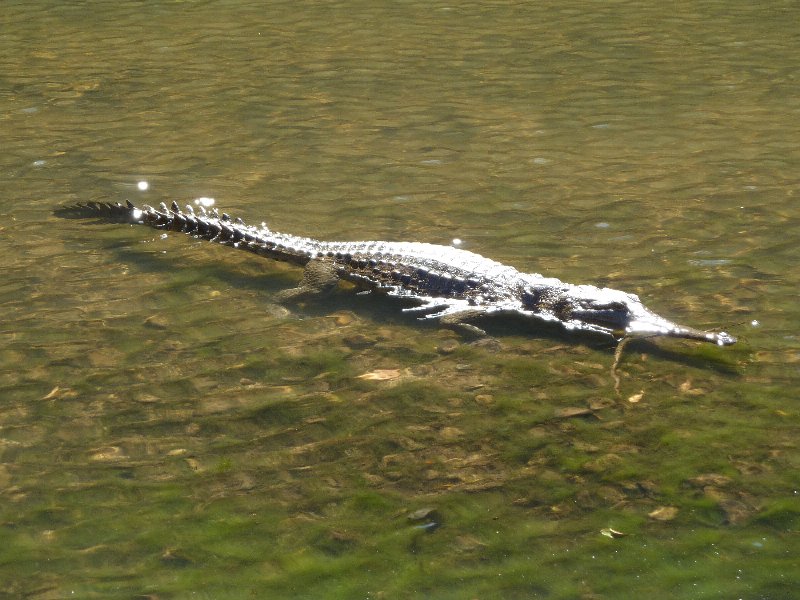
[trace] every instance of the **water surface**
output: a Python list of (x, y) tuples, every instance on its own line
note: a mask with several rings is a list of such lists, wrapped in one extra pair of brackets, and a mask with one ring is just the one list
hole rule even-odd
[[(800, 12), (792, 2), (565, 3), (187, 2), (42, 2), (4, 2), (0, 40), (0, 219), (3, 267), (0, 386), (0, 596), (33, 598), (258, 597), (616, 598), (637, 596), (787, 598), (798, 587), (798, 311), (797, 188), (800, 169)], [(297, 282), (297, 270), (224, 248), (150, 230), (58, 220), (51, 208), (77, 201), (187, 202), (212, 196), (221, 209), (287, 232), (331, 239), (464, 240), (464, 247), (527, 271), (637, 292), (653, 310), (694, 327), (727, 329), (741, 342), (725, 350), (672, 340), (632, 344), (619, 368), (619, 394), (612, 375), (613, 349), (606, 341), (513, 322), (490, 324), (491, 339), (475, 342), (403, 315), (393, 302), (356, 295), (344, 285), (331, 297), (278, 307), (273, 294)]]

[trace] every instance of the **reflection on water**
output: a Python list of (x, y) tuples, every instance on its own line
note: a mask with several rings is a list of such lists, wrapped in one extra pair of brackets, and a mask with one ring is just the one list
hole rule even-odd
[[(795, 175), (800, 163), (796, 5), (706, 2), (644, 7), (634, 3), (508, 4), (236, 3), (5, 3), (0, 49), (3, 151), (0, 155), (0, 246), (3, 256), (0, 434), (1, 593), (38, 598), (208, 595), (214, 597), (264, 596), (604, 597), (672, 593), (681, 597), (788, 597), (797, 586), (798, 460), (794, 391), (798, 377)], [(175, 235), (53, 219), (52, 207), (77, 201), (187, 202), (213, 196), (219, 208), (291, 233), (336, 239), (406, 239), (460, 245), (524, 270), (636, 292), (655, 311), (695, 327), (728, 329), (743, 341), (727, 350), (677, 342), (636, 342), (622, 359), (619, 397), (610, 370), (614, 350), (601, 341), (505, 322), (491, 324), (493, 338), (475, 343), (400, 314), (397, 305), (340, 288), (332, 297), (279, 307), (273, 294), (297, 282), (297, 270)]]

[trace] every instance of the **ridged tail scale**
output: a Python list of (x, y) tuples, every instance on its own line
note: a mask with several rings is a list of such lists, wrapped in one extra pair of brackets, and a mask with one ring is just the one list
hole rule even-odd
[(271, 258), (304, 266), (315, 255), (321, 242), (312, 239), (271, 232), (263, 223), (261, 227), (248, 226), (239, 218), (234, 220), (226, 213), (220, 213), (215, 209), (208, 211), (200, 207), (197, 214), (189, 204), (183, 212), (175, 201), (169, 208), (163, 202), (158, 210), (146, 204), (139, 208), (131, 203), (85, 202), (57, 209), (55, 215), (64, 218), (95, 218), (100, 222), (142, 224), (158, 229), (183, 233), (200, 239), (231, 246)]

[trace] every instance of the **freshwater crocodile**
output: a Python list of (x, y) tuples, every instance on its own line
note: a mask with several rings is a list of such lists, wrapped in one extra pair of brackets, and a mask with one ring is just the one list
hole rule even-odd
[(480, 316), (500, 313), (521, 315), (533, 319), (561, 324), (566, 330), (598, 333), (620, 340), (632, 337), (665, 336), (698, 340), (723, 346), (735, 343), (737, 338), (724, 332), (703, 331), (674, 323), (646, 309), (636, 295), (617, 290), (586, 285), (574, 285), (533, 273), (525, 273), (472, 252), (448, 246), (414, 242), (363, 241), (342, 242), (324, 241), (271, 231), (266, 225), (252, 226), (216, 210), (194, 209), (189, 205), (182, 211), (174, 201), (170, 208), (162, 203), (159, 209), (144, 205), (140, 208), (130, 203), (87, 202), (64, 207), (54, 211), (59, 216), (70, 218), (94, 218), (105, 221), (147, 225), (157, 229), (179, 232), (304, 267), (304, 273), (299, 286), (279, 294), (282, 299), (334, 286), (340, 278), (361, 287), (413, 302), (405, 311), (419, 311), (421, 319), (437, 319), (446, 324), (460, 326), (480, 335), (483, 331), (467, 321)]

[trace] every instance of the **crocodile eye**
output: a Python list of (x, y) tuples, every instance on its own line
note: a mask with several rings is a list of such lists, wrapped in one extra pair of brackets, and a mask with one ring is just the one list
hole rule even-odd
[(606, 302), (599, 302), (591, 300), (583, 300), (578, 304), (582, 309), (592, 311), (600, 311), (609, 312), (613, 311), (622, 312), (627, 312), (628, 308), (624, 303), (618, 301)]
[(614, 311), (627, 312), (628, 308), (626, 304), (621, 302), (615, 301), (605, 304), (594, 307), (598, 309), (610, 310)]

